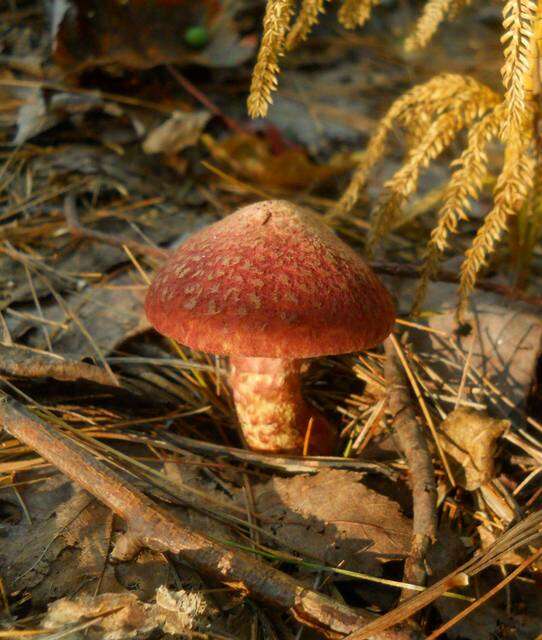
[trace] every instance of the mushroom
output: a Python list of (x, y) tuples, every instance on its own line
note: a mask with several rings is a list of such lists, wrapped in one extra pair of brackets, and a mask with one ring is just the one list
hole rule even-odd
[(283, 200), (270, 200), (249, 205), (194, 234), (174, 252), (152, 282), (146, 297), (146, 313), (152, 325), (161, 333), (193, 349), (229, 356), (231, 370), (229, 380), (244, 440), (250, 449), (278, 453), (301, 453), (309, 424), (311, 453), (333, 453), (337, 431), (321, 413), (302, 398), (300, 375), (302, 359), (358, 351), (377, 345), (390, 334), (395, 318), (395, 310), (390, 295), (372, 271), (353, 250), (340, 240), (315, 213)]

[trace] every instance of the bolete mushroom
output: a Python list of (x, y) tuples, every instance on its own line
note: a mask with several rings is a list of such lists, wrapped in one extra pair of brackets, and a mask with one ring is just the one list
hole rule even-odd
[(372, 271), (353, 250), (340, 240), (316, 214), (286, 201), (278, 200), (259, 202), (245, 207), (196, 233), (176, 249), (152, 282), (146, 297), (146, 312), (150, 321), (159, 332), (189, 347), (230, 357), (230, 383), (238, 416), (245, 442), (251, 449), (271, 452), (298, 453), (302, 450), (307, 428), (311, 424), (311, 453), (332, 453), (336, 440), (336, 430), (322, 414), (304, 400), (301, 393), (300, 366), (303, 358), (352, 352), (378, 345), (390, 333), (395, 319), (394, 307), (390, 295)]

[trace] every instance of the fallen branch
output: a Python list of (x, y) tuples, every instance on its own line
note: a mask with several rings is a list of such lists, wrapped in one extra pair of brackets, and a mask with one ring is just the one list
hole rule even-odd
[[(229, 549), (197, 532), (190, 530), (136, 489), (130, 485), (76, 442), (26, 409), (24, 405), (12, 399), (6, 399), (0, 406), (0, 418), (6, 431), (30, 447), (107, 506), (127, 523), (127, 534), (124, 539), (124, 545), (117, 546), (116, 558), (125, 557), (143, 546), (162, 552), (175, 553), (198, 571), (267, 604), (288, 611), (302, 624), (316, 629), (329, 638), (338, 638), (353, 631), (371, 619), (369, 615), (357, 611), (309, 588), (286, 574), (241, 551)], [(375, 640), (412, 640), (416, 635), (408, 626), (400, 626), (373, 636)]]
[[(437, 495), (434, 471), (426, 438), (413, 408), (407, 380), (399, 364), (392, 334), (385, 342), (386, 358), (384, 368), (388, 389), (388, 406), (393, 418), (393, 423), (399, 445), (408, 463), (409, 475), (413, 498), (413, 533), (410, 553), (405, 565), (404, 581), (424, 586), (426, 577), (425, 557), (431, 545), (435, 541), (437, 532), (437, 520), (436, 505)], [(412, 593), (404, 592), (402, 597), (410, 597)]]
[(0, 374), (25, 378), (49, 377), (62, 381), (84, 380), (103, 385), (112, 386), (112, 379), (107, 371), (97, 366), (72, 360), (66, 360), (53, 355), (37, 352), (29, 348), (17, 346), (0, 345)]
[[(248, 463), (261, 468), (271, 469), (289, 474), (312, 474), (317, 473), (323, 469), (341, 469), (350, 471), (382, 474), (393, 480), (397, 480), (398, 474), (391, 467), (383, 463), (373, 462), (364, 460), (335, 457), (318, 457), (282, 456), (274, 454), (262, 453), (247, 450), (194, 439), (167, 432), (158, 432), (157, 439), (177, 445), (182, 448), (205, 457), (220, 457), (237, 462)], [(141, 440), (146, 440), (145, 436), (138, 436)]]
[[(535, 306), (542, 307), (542, 296), (534, 294), (532, 295), (511, 287), (484, 279), (480, 279), (476, 281), (475, 288), (484, 291), (497, 294), (511, 300), (515, 300)], [(373, 261), (370, 265), (376, 273), (398, 277), (411, 278), (418, 278), (421, 273), (422, 267), (416, 265)], [(431, 279), (431, 281), (440, 282), (459, 283), (459, 277), (458, 273), (452, 271), (440, 269)]]

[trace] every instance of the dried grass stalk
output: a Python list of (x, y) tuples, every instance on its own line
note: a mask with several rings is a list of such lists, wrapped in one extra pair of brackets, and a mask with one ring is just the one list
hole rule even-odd
[(417, 189), (418, 181), (421, 170), (425, 168), (450, 145), (460, 130), (469, 125), (494, 107), (499, 98), (494, 93), (482, 85), (472, 82), (465, 85), (462, 92), (449, 100), (448, 110), (438, 116), (427, 130), (420, 143), (408, 152), (406, 161), (390, 180), (385, 183), (383, 194), (373, 214), (367, 240), (368, 253), (371, 254), (377, 243), (393, 225), (410, 195)]

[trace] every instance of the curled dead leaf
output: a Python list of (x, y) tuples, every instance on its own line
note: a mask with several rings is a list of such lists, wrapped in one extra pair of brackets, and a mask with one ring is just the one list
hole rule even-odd
[(227, 166), (229, 170), (233, 170), (241, 180), (252, 180), (260, 185), (295, 189), (308, 187), (322, 182), (342, 171), (342, 167), (330, 165), (317, 165), (310, 159), (305, 150), (299, 147), (284, 147), (273, 149), (271, 142), (255, 135), (246, 133), (233, 134), (219, 143), (207, 135), (202, 136), (202, 140), (209, 150), (214, 159)]
[(96, 618), (88, 637), (103, 640), (124, 640), (130, 638), (145, 637), (155, 629), (160, 629), (166, 633), (175, 634), (183, 634), (199, 627), (207, 625), (210, 617), (215, 611), (203, 595), (195, 591), (172, 591), (161, 585), (156, 592), (155, 604), (142, 602), (134, 593), (107, 593), (97, 596), (82, 596), (71, 599), (63, 598), (50, 605), (43, 626), (47, 629), (63, 627), (91, 618)]
[(481, 411), (460, 407), (449, 414), (440, 426), (441, 441), (444, 451), (448, 454), (454, 477), (461, 486), (470, 491), (477, 489), (495, 476), (495, 461), (497, 450), (497, 441), (511, 425), (510, 421), (493, 418)]
[(203, 130), (210, 118), (210, 113), (206, 111), (197, 111), (193, 112), (175, 112), (173, 116), (149, 132), (146, 137), (143, 143), (143, 149), (147, 154), (166, 153), (176, 153), (184, 149), (197, 143)]

